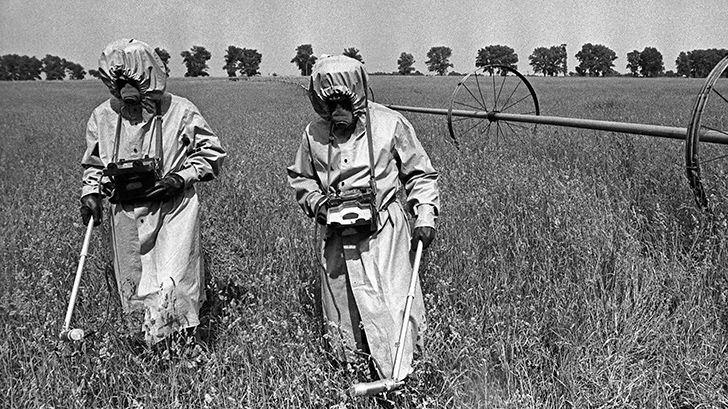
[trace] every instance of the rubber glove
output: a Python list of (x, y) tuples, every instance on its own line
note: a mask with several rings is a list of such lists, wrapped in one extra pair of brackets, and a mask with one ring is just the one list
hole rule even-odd
[(181, 176), (175, 173), (171, 173), (158, 181), (148, 194), (147, 196), (149, 200), (159, 200), (166, 201), (175, 197), (182, 193), (185, 187), (184, 180)]
[(412, 249), (416, 249), (417, 243), (418, 241), (422, 241), (423, 245), (423, 249), (428, 248), (436, 236), (436, 229), (432, 227), (426, 226), (419, 227), (415, 227), (412, 235), (411, 246)]
[(95, 193), (91, 193), (82, 197), (81, 200), (82, 205), (80, 211), (83, 223), (86, 226), (89, 222), (92, 216), (94, 220), (94, 226), (100, 225), (102, 220), (102, 204), (100, 195)]

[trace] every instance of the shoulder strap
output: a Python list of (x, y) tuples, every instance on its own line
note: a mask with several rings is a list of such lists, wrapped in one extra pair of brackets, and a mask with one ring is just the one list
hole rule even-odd
[[(155, 116), (153, 120), (153, 132), (156, 144), (156, 152), (160, 161), (160, 168), (163, 169), (164, 157), (162, 138), (162, 125), (161, 102), (157, 101), (155, 106), (156, 108)], [(112, 158), (112, 162), (117, 162), (120, 142), (120, 136), (122, 124), (122, 116), (120, 110), (117, 116), (117, 122), (115, 132), (114, 148)]]
[(154, 121), (154, 130), (156, 142), (156, 149), (160, 164), (160, 168), (163, 173), (164, 165), (164, 155), (162, 139), (162, 117), (161, 100), (157, 100), (155, 104), (156, 111)]
[(366, 130), (370, 164), (370, 178), (369, 185), (376, 198), (376, 184), (375, 165), (374, 156), (373, 139), (371, 125), (371, 115), (369, 107), (369, 96), (367, 78), (363, 68), (361, 68), (362, 72), (363, 84), (365, 96), (366, 125)]
[(117, 115), (117, 122), (115, 131), (115, 135), (114, 148), (112, 158), (112, 163), (114, 163), (118, 161), (118, 155), (120, 140), (120, 136), (122, 121), (122, 116), (120, 110)]
[(377, 198), (376, 180), (372, 129), (371, 125), (372, 119), (369, 107), (369, 91), (367, 77), (363, 67), (362, 66), (361, 73), (363, 82), (365, 97), (366, 125), (366, 131), (367, 135), (370, 164), (370, 179), (369, 183), (373, 198), (371, 205), (372, 213), (372, 222), (370, 226), (370, 230), (375, 233), (378, 229), (379, 221)]

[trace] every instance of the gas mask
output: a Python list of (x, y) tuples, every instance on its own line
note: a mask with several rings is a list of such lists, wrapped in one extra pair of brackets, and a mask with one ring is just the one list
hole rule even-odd
[(124, 118), (135, 124), (143, 121), (145, 119), (142, 111), (146, 111), (151, 114), (154, 114), (154, 108), (150, 103), (149, 98), (144, 98), (138, 88), (129, 82), (120, 82), (119, 85), (118, 94), (121, 100), (121, 113)]
[(135, 87), (128, 83), (126, 83), (119, 91), (121, 98), (125, 105), (137, 105), (141, 103), (141, 94), (139, 90)]
[(327, 109), (331, 116), (331, 120), (336, 128), (347, 128), (353, 124), (355, 118), (353, 112), (351, 100), (343, 95), (335, 95), (325, 100)]

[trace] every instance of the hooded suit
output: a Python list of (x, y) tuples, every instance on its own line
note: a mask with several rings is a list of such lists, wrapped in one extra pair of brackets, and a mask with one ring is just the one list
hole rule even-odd
[[(376, 191), (376, 206), (379, 216), (374, 231), (367, 229), (348, 234), (339, 229), (324, 227), (320, 248), (323, 267), (321, 274), (321, 296), (326, 338), (339, 360), (350, 361), (359, 353), (370, 354), (382, 379), (391, 376), (412, 267), (413, 255), (410, 251), (410, 231), (409, 218), (416, 216), (415, 226), (434, 226), (439, 209), (438, 176), (411, 125), (402, 115), (381, 105), (367, 100), (367, 75), (359, 61), (343, 56), (318, 59), (311, 77), (309, 96), (314, 109), (321, 116), (306, 127), (293, 163), (287, 170), (289, 183), (295, 191), (298, 203), (309, 217), (315, 217), (317, 208), (326, 196), (369, 187), (371, 162), (367, 137), (371, 137)], [(331, 117), (326, 107), (326, 100), (334, 95), (349, 98), (356, 120), (355, 130), (347, 139), (331, 137)], [(425, 325), (425, 313), (421, 289), (418, 283), (410, 318), (411, 322), (400, 373), (402, 379), (410, 373), (414, 347), (421, 342), (418, 335)], [(403, 189), (406, 197), (403, 205), (397, 198), (397, 192)], [(368, 120), (371, 127), (371, 136), (366, 131)]]
[[(87, 147), (81, 163), (84, 169), (81, 196), (98, 192), (110, 181), (101, 174), (109, 163), (122, 159), (131, 160), (146, 157), (163, 157), (162, 175), (177, 174), (184, 182), (183, 192), (172, 199), (111, 204), (112, 243), (117, 284), (124, 312), (139, 310), (144, 312), (143, 330), (148, 343), (156, 343), (176, 331), (198, 325), (200, 304), (204, 301), (204, 276), (200, 243), (199, 202), (195, 187), (196, 182), (211, 180), (218, 175), (226, 154), (219, 141), (194, 104), (186, 99), (165, 92), (167, 74), (163, 62), (147, 44), (133, 40), (121, 40), (106, 46), (99, 60), (99, 73), (113, 96), (94, 110), (87, 124), (86, 137)], [(139, 124), (122, 118), (123, 105), (119, 100), (119, 84), (132, 83), (140, 92), (143, 107), (161, 107), (161, 153), (155, 135), (153, 114), (145, 111)]]

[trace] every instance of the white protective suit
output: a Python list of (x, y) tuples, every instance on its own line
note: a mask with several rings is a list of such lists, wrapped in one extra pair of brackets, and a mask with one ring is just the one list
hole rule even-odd
[[(370, 163), (365, 121), (371, 121), (376, 181), (376, 205), (379, 212), (379, 220), (376, 233), (365, 231), (349, 236), (334, 228), (324, 228), (321, 251), (324, 267), (321, 279), (322, 304), (327, 338), (338, 359), (351, 362), (356, 351), (369, 351), (381, 378), (391, 378), (394, 360), (412, 268), (413, 255), (410, 251), (410, 229), (405, 210), (395, 196), (404, 185), (407, 213), (417, 213), (416, 226), (435, 227), (435, 219), (439, 209), (438, 176), (411, 125), (402, 115), (377, 103), (369, 102), (369, 118), (366, 113), (365, 72), (359, 61), (343, 56), (318, 59), (311, 80), (309, 93), (314, 109), (322, 117), (306, 126), (293, 164), (287, 169), (290, 186), (295, 189), (297, 201), (309, 217), (313, 217), (326, 192), (369, 187)], [(328, 162), (331, 121), (324, 100), (336, 92), (350, 98), (357, 123), (353, 134), (346, 141), (336, 137), (331, 147), (331, 163)], [(405, 347), (400, 380), (412, 372), (411, 363), (415, 346), (422, 343), (417, 334), (425, 327), (425, 313), (421, 289), (418, 283), (410, 318), (410, 329)]]
[[(87, 148), (82, 160), (84, 169), (82, 195), (99, 192), (99, 184), (108, 182), (101, 171), (112, 161), (120, 104), (117, 82), (129, 81), (138, 85), (144, 106), (154, 106), (155, 101), (161, 101), (162, 123), (163, 176), (175, 171), (184, 181), (184, 193), (166, 201), (111, 205), (112, 242), (117, 284), (125, 312), (144, 310), (143, 332), (148, 343), (156, 343), (176, 331), (199, 324), (199, 308), (204, 299), (204, 275), (200, 243), (199, 200), (195, 190), (195, 182), (210, 180), (217, 176), (226, 155), (218, 140), (196, 107), (188, 100), (165, 92), (166, 70), (161, 60), (147, 44), (133, 40), (121, 40), (108, 45), (100, 57), (99, 66), (102, 79), (114, 96), (97, 107), (88, 121), (86, 135)], [(138, 159), (145, 155), (157, 156), (153, 127), (153, 115), (145, 111), (141, 123), (133, 124), (127, 119), (122, 119), (117, 159)]]

